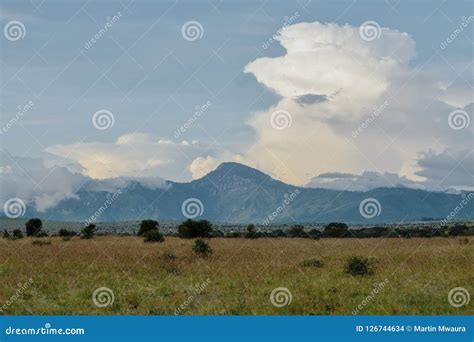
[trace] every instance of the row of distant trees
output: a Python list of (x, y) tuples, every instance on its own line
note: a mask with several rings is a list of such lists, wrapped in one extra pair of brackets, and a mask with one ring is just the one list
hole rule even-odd
[[(473, 235), (474, 231), (470, 228), (463, 224), (458, 224), (448, 227), (444, 226), (440, 227), (423, 227), (401, 228), (379, 227), (352, 229), (345, 223), (334, 222), (327, 225), (321, 230), (317, 229), (313, 229), (306, 231), (304, 225), (294, 225), (286, 230), (278, 229), (270, 231), (263, 231), (259, 229), (253, 224), (248, 225), (245, 233), (239, 232), (223, 232), (219, 230), (215, 230), (212, 225), (208, 220), (196, 220), (188, 219), (178, 226), (177, 233), (177, 237), (190, 239), (197, 238), (228, 237), (228, 238), (241, 237), (252, 239), (268, 237), (280, 237), (303, 238), (319, 239), (320, 238), (363, 238), (386, 237), (420, 237), (453, 236)], [(164, 235), (160, 232), (158, 221), (146, 219), (141, 222), (137, 235), (143, 237), (145, 242), (160, 242), (164, 241)], [(87, 239), (93, 238), (96, 232), (96, 226), (93, 224), (88, 224), (78, 233), (65, 229), (60, 229), (57, 235), (67, 238), (78, 235), (82, 238)], [(39, 237), (43, 237), (49, 235), (42, 230), (43, 226), (41, 220), (37, 218), (29, 219), (25, 224), (26, 236)], [(17, 229), (12, 232), (13, 238), (19, 238), (23, 237), (23, 232)], [(5, 230), (3, 236), (6, 238), (10, 237), (10, 233)]]

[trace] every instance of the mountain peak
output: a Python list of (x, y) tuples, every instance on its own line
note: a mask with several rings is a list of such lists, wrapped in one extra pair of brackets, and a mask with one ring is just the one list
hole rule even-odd
[(222, 162), (216, 169), (202, 178), (212, 177), (210, 178), (215, 178), (219, 180), (225, 177), (237, 177), (247, 179), (256, 179), (256, 180), (265, 178), (269, 178), (271, 177), (262, 172), (254, 168), (235, 162)]

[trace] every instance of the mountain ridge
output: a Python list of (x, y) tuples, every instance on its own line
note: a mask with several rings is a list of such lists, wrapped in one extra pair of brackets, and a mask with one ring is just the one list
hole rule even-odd
[[(220, 164), (217, 168), (201, 178), (185, 183), (165, 181), (162, 186), (147, 186), (139, 181), (133, 181), (114, 184), (121, 193), (103, 210), (99, 210), (111, 198), (112, 188), (105, 190), (92, 190), (82, 187), (70, 198), (63, 200), (55, 206), (43, 212), (39, 212), (28, 206), (27, 215), (48, 219), (71, 221), (86, 221), (100, 211), (97, 221), (114, 221), (147, 219), (170, 220), (183, 220), (187, 218), (183, 208), (185, 202), (191, 199), (198, 205), (199, 213), (195, 218), (230, 223), (280, 224), (301, 222), (322, 223), (334, 221), (353, 223), (389, 223), (405, 221), (415, 221), (428, 218), (441, 219), (449, 215), (463, 201), (463, 194), (453, 194), (406, 188), (379, 188), (363, 191), (334, 190), (319, 188), (309, 188), (287, 184), (273, 178), (257, 169), (239, 163), (230, 162)], [(469, 200), (457, 214), (456, 219), (474, 219), (474, 202)], [(362, 203), (367, 204), (369, 209), (376, 209), (375, 214), (363, 211)]]

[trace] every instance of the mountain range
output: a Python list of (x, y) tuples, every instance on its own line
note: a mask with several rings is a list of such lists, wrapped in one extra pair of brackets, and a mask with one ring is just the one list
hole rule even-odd
[(183, 220), (187, 218), (204, 219), (217, 222), (236, 223), (274, 224), (291, 223), (323, 223), (335, 221), (340, 222), (369, 224), (424, 220), (429, 219), (442, 219), (456, 211), (455, 220), (474, 218), (474, 201), (470, 202), (472, 194), (465, 192), (454, 194), (399, 187), (383, 187), (365, 191), (350, 191), (293, 186), (274, 179), (256, 169), (237, 163), (221, 163), (214, 171), (201, 178), (187, 183), (164, 181), (153, 184), (131, 179), (125, 182), (110, 183), (107, 187), (97, 185), (96, 181), (83, 185), (71, 198), (65, 199), (43, 212), (37, 211), (29, 205), (25, 216), (54, 220), (79, 221), (93, 220), (98, 221), (116, 221), (150, 219), (165, 220)]

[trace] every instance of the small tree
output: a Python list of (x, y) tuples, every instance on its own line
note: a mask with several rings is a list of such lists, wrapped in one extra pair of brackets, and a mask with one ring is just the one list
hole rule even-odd
[(289, 229), (288, 234), (289, 236), (294, 238), (298, 237), (302, 237), (305, 235), (304, 228), (302, 225), (294, 225)]
[(345, 273), (349, 274), (353, 276), (364, 276), (373, 274), (372, 265), (369, 259), (364, 257), (349, 257), (346, 262), (345, 269)]
[(28, 220), (25, 224), (26, 232), (27, 237), (28, 236), (34, 236), (38, 234), (41, 231), (42, 227), (42, 222), (40, 219), (36, 218)]
[(10, 238), (10, 236), (9, 232), (5, 229), (2, 236), (5, 240), (6, 239)]
[(347, 235), (348, 233), (348, 227), (345, 223), (341, 223), (333, 222), (326, 226), (324, 232), (324, 236), (329, 237), (343, 237)]
[(148, 231), (144, 234), (144, 242), (162, 242), (164, 241), (164, 237), (163, 236), (158, 230), (159, 229), (156, 229)]
[(89, 224), (81, 230), (81, 238), (84, 239), (89, 239), (93, 238), (94, 234), (95, 234), (96, 226), (93, 224)]
[(24, 237), (22, 231), (20, 229), (16, 229), (14, 230), (13, 230), (12, 234), (14, 238), (18, 238), (19, 239)]
[(182, 223), (178, 227), (178, 233), (179, 237), (184, 238), (194, 238), (198, 237), (205, 238), (210, 237), (213, 230), (212, 226), (210, 222), (206, 220), (195, 221), (189, 218), (188, 220)]
[(251, 224), (247, 226), (247, 229), (246, 238), (250, 238), (251, 239), (256, 238), (256, 234), (255, 225), (253, 224)]
[(153, 220), (142, 220), (137, 236), (143, 236), (148, 232), (159, 229), (158, 228), (159, 224), (157, 221)]
[(212, 254), (212, 250), (208, 244), (203, 240), (202, 239), (198, 239), (194, 241), (193, 252), (200, 256), (205, 257), (207, 257), (211, 255)]

